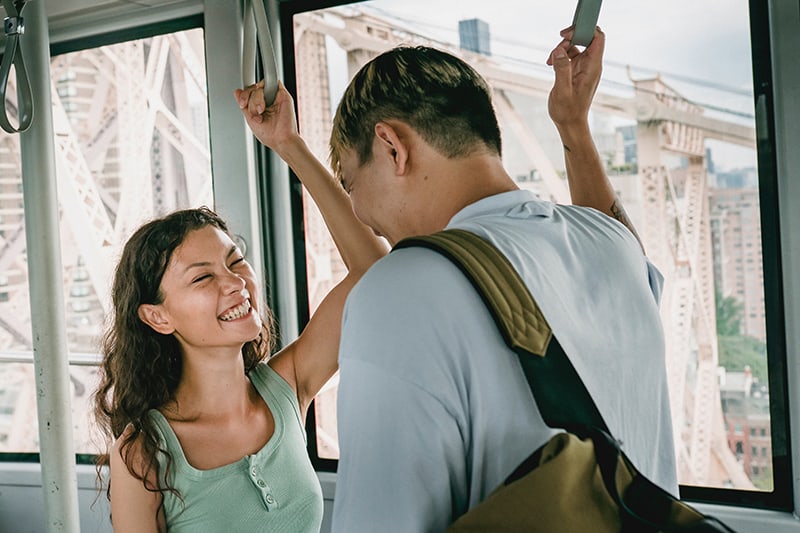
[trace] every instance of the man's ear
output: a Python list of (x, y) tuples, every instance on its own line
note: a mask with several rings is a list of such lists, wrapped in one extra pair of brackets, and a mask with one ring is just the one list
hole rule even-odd
[(141, 320), (155, 331), (162, 334), (167, 335), (171, 334), (176, 330), (171, 325), (161, 306), (153, 304), (141, 304), (138, 309), (138, 315)]
[[(373, 149), (391, 158), (395, 169), (395, 173), (399, 175), (406, 174), (409, 154), (407, 144), (400, 137), (395, 127), (386, 122), (381, 121), (374, 126), (377, 143), (377, 147)], [(376, 155), (381, 155), (377, 152)]]

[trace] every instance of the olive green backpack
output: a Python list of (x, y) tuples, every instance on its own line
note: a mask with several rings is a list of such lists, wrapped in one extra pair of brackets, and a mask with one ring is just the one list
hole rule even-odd
[(421, 246), (437, 251), (453, 261), (473, 284), (490, 311), (507, 344), (517, 353), (539, 409), (547, 426), (564, 429), (519, 465), (512, 474), (482, 502), (457, 519), (448, 529), (448, 533), (477, 532), (607, 532), (634, 531), (729, 532), (734, 531), (714, 517), (703, 514), (652, 483), (636, 470), (610, 433), (597, 408), (522, 280), (504, 255), (483, 238), (465, 230), (451, 229), (430, 235), (408, 238), (398, 243), (393, 249)]

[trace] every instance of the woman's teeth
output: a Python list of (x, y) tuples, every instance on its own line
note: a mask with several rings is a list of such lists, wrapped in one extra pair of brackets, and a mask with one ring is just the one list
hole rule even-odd
[(240, 318), (248, 313), (250, 309), (250, 304), (249, 300), (245, 300), (243, 303), (232, 310), (220, 316), (220, 319), (224, 321), (229, 321), (234, 320)]

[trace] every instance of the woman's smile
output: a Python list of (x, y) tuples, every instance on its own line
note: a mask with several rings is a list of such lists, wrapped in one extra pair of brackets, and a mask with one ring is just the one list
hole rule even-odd
[(242, 318), (246, 316), (250, 313), (251, 309), (250, 299), (245, 299), (242, 303), (226, 310), (224, 313), (219, 316), (220, 320), (227, 322), (235, 320)]

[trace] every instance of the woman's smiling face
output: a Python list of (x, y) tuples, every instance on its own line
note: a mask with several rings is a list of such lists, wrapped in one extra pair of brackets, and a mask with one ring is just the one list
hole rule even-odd
[(163, 302), (152, 306), (157, 320), (146, 320), (157, 332), (175, 335), (184, 350), (230, 347), (236, 347), (239, 351), (243, 344), (256, 338), (261, 330), (261, 321), (257, 308), (258, 295), (254, 271), (228, 235), (214, 226), (208, 226), (189, 232), (181, 244), (174, 250), (160, 284)]

